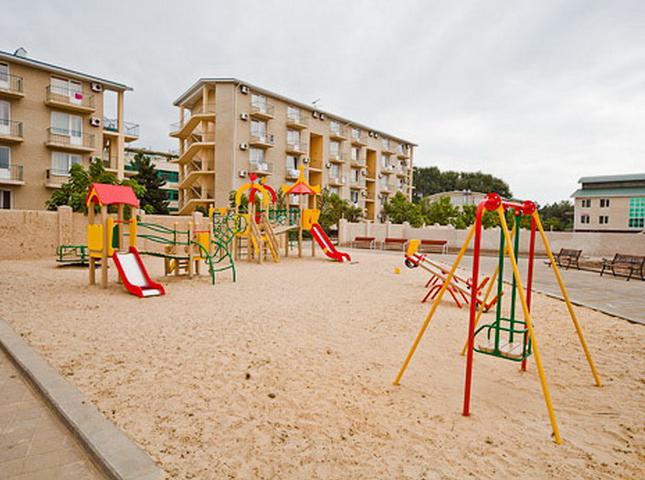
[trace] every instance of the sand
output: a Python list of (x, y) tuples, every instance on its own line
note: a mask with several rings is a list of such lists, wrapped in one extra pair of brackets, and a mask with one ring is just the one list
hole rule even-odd
[[(399, 478), (422, 479), (457, 478), (645, 478), (643, 327), (583, 308), (577, 309), (605, 386), (595, 388), (563, 303), (537, 294), (534, 298), (536, 328), (564, 444), (554, 445), (534, 363), (530, 361), (528, 373), (519, 373), (518, 364), (478, 354), (475, 359), (472, 416), (461, 417), (465, 360), (458, 354), (466, 332), (467, 312), (446, 301), (440, 309), (399, 387), (391, 384), (429, 307), (419, 302), (424, 293), (422, 272), (403, 268), (399, 276), (391, 272), (401, 261), (400, 255), (352, 251), (356, 264), (336, 264), (320, 258), (288, 259), (278, 264), (239, 264), (239, 280), (234, 285), (225, 274), (214, 288), (206, 278), (164, 280), (169, 294), (161, 298), (135, 299), (113, 281), (108, 290), (86, 286), (86, 270), (55, 267), (53, 261), (3, 261), (0, 277), (0, 315), (168, 472), (170, 478), (308, 478)], [(160, 260), (147, 258), (153, 274), (161, 273)]]

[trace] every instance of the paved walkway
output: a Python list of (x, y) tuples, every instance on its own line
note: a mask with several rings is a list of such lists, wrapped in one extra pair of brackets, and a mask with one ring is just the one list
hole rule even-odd
[[(560, 269), (570, 298), (576, 304), (583, 305), (636, 323), (645, 324), (645, 282), (638, 279), (633, 279), (628, 282), (625, 277), (614, 277), (610, 274), (602, 277), (597, 272), (581, 271), (574, 269), (566, 270)], [(534, 286), (535, 290), (560, 298), (562, 297), (552, 269), (545, 264), (545, 259), (539, 259), (535, 260)], [(484, 274), (492, 274), (497, 264), (497, 257), (482, 257), (481, 263)], [(433, 258), (441, 259), (444, 263), (453, 263), (455, 255), (437, 256), (433, 255)], [(508, 260), (505, 267), (505, 279), (510, 280), (512, 274)], [(470, 269), (472, 265), (472, 257), (465, 257), (462, 265)], [(526, 272), (526, 259), (520, 259), (520, 267), (522, 272)]]
[(105, 478), (94, 466), (75, 439), (58, 418), (24, 379), (2, 350), (0, 350), (0, 480), (16, 480), (101, 479)]

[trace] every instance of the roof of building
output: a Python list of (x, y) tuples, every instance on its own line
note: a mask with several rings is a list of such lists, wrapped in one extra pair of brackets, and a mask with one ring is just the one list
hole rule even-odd
[(625, 188), (608, 188), (586, 189), (578, 189), (570, 196), (574, 198), (597, 197), (624, 197), (645, 196), (645, 187), (627, 187)]
[(247, 86), (253, 91), (276, 98), (308, 111), (317, 111), (324, 114), (328, 117), (362, 129), (374, 131), (388, 138), (409, 144), (416, 147), (418, 145), (408, 140), (393, 135), (382, 130), (375, 129), (332, 113), (312, 107), (312, 106), (263, 88), (253, 85), (249, 83), (233, 77), (204, 77), (199, 79), (179, 97), (172, 104), (178, 106), (190, 99), (204, 84), (219, 83), (230, 83)]
[(429, 198), (441, 197), (446, 196), (478, 196), (484, 197), (488, 194), (481, 192), (472, 191), (456, 190), (451, 191), (446, 191), (440, 192), (426, 196)]
[(101, 206), (106, 206), (114, 204), (120, 204), (129, 205), (138, 208), (139, 206), (139, 201), (136, 196), (133, 189), (129, 186), (93, 183), (86, 198), (86, 205), (88, 206), (94, 202)]
[(645, 173), (636, 173), (632, 174), (614, 175), (591, 176), (585, 177), (581, 177), (578, 181), (578, 183), (595, 183), (616, 182), (639, 181), (645, 181)]
[(87, 74), (41, 61), (0, 50), (0, 60), (26, 65), (36, 68), (57, 73), (76, 79), (101, 83), (105, 87), (118, 91), (131, 91), (132, 88), (124, 84), (116, 82), (92, 75)]

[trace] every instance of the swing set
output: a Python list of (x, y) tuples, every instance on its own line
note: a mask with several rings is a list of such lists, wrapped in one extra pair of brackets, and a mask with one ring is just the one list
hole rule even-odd
[[(448, 272), (416, 337), (394, 381), (394, 385), (398, 385), (446, 291), (455, 277), (455, 273), (469, 245), (474, 237), (468, 335), (461, 353), (466, 355), (465, 383), (462, 415), (470, 416), (471, 390), (474, 352), (521, 363), (521, 369), (525, 371), (528, 357), (534, 355), (543, 395), (551, 425), (555, 444), (561, 444), (562, 440), (556, 419), (531, 316), (531, 296), (533, 280), (536, 233), (540, 236), (553, 271), (596, 385), (601, 388), (601, 382), (578, 320), (572, 305), (539, 216), (535, 203), (527, 200), (521, 203), (503, 200), (497, 193), (490, 193), (477, 206), (475, 222), (470, 229), (453, 265)], [(479, 283), (482, 229), (482, 217), (486, 211), (497, 213), (500, 225), (499, 258), (497, 269), (488, 285), (483, 301), (478, 301), (479, 290), (484, 286)], [(520, 233), (520, 224), (523, 218), (530, 219), (530, 236), (525, 291), (518, 265), (518, 257)], [(510, 289), (510, 313), (504, 316), (502, 308), (503, 276), (506, 254), (509, 258), (513, 276)], [(477, 326), (493, 286), (497, 279), (497, 302), (495, 318), (491, 323)], [(513, 233), (509, 232), (506, 216), (506, 212), (512, 212), (514, 220)], [(518, 318), (515, 305), (519, 297), (523, 318)]]

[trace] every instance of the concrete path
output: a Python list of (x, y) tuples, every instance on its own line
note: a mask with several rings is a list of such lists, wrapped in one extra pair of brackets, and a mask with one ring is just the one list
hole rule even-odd
[(70, 432), (24, 379), (2, 350), (0, 348), (0, 478), (7, 480), (104, 479), (105, 478), (92, 463)]
[[(560, 269), (569, 295), (573, 303), (587, 307), (640, 324), (645, 324), (645, 282), (634, 278), (628, 282), (624, 277), (614, 277), (610, 274), (601, 277), (599, 273), (574, 269), (566, 270)], [(534, 290), (562, 299), (559, 287), (552, 269), (545, 264), (545, 259), (537, 259), (535, 263), (534, 284)], [(497, 264), (497, 257), (482, 257), (481, 265), (484, 274), (492, 274)], [(438, 260), (448, 263), (453, 263), (455, 256), (451, 255), (432, 255)], [(510, 263), (506, 262), (504, 278), (510, 281), (511, 277)], [(465, 257), (462, 264), (465, 268), (471, 269), (472, 265), (472, 257)], [(520, 259), (519, 263), (522, 272), (526, 272), (526, 259)]]

